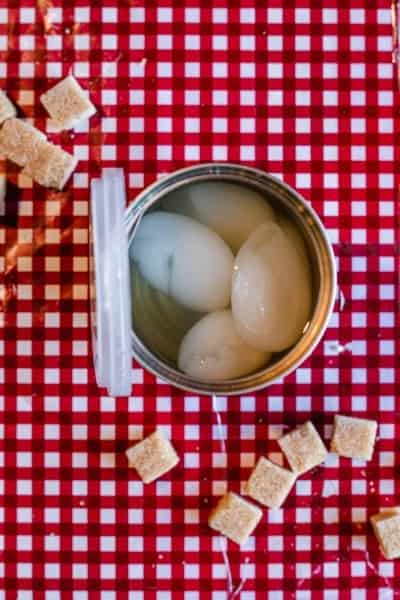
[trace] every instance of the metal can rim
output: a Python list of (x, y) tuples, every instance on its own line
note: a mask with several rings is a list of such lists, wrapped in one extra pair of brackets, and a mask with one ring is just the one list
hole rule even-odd
[(325, 228), (315, 210), (294, 188), (277, 178), (259, 169), (234, 163), (202, 163), (175, 171), (159, 179), (144, 189), (126, 209), (125, 220), (130, 245), (141, 217), (146, 210), (166, 194), (181, 186), (198, 181), (214, 179), (239, 182), (261, 190), (272, 189), (285, 200), (287, 210), (293, 202), (292, 210), (297, 209), (297, 216), (309, 220), (309, 228), (313, 233), (313, 242), (320, 271), (320, 279), (321, 283), (318, 297), (308, 329), (297, 343), (278, 361), (251, 375), (228, 381), (213, 383), (196, 380), (169, 366), (152, 353), (141, 341), (132, 328), (132, 350), (134, 356), (142, 366), (168, 383), (181, 389), (199, 394), (230, 395), (247, 393), (259, 390), (279, 381), (294, 370), (309, 357), (325, 333), (333, 308), (337, 292), (336, 267), (334, 253)]

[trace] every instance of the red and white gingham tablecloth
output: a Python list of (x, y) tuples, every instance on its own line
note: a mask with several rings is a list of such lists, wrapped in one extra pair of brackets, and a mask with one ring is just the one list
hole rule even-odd
[[(400, 591), (400, 562), (383, 560), (367, 519), (381, 507), (400, 504), (400, 448), (398, 338), (395, 327), (398, 261), (395, 236), (396, 191), (394, 174), (398, 169), (398, 97), (391, 58), (391, 18), (389, 1), (278, 0), (92, 1), (0, 0), (0, 84), (37, 127), (46, 130), (46, 115), (38, 96), (71, 70), (89, 91), (99, 113), (73, 131), (48, 136), (80, 159), (78, 167), (65, 193), (50, 192), (20, 176), (15, 166), (6, 164), (10, 186), (0, 230), (0, 395), (0, 598), (36, 599), (223, 600), (230, 595), (245, 600), (393, 599)], [(329, 230), (338, 260), (340, 293), (328, 332), (311, 358), (282, 382), (252, 396), (212, 399), (178, 391), (134, 365), (132, 397), (112, 399), (95, 386), (91, 357), (88, 312), (88, 186), (101, 167), (121, 165), (127, 173), (129, 200), (160, 175), (187, 165), (214, 160), (247, 163), (281, 177), (311, 201)], [(301, 477), (282, 510), (265, 511), (262, 522), (243, 550), (228, 542), (231, 584), (218, 537), (206, 526), (210, 508), (227, 488), (238, 491), (259, 454), (280, 460), (276, 438), (309, 417), (328, 441), (335, 412), (378, 419), (379, 435), (373, 460), (366, 464), (330, 456), (325, 465)], [(130, 443), (158, 426), (167, 431), (182, 458), (179, 467), (152, 485), (144, 486), (127, 466), (124, 451)]]

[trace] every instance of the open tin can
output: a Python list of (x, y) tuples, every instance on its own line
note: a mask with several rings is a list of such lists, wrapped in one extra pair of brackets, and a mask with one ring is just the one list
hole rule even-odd
[[(96, 374), (98, 383), (108, 388), (110, 395), (124, 395), (130, 393), (131, 361), (127, 360), (128, 344), (133, 355), (142, 366), (172, 385), (195, 393), (217, 395), (242, 394), (263, 388), (281, 379), (291, 372), (311, 354), (321, 338), (329, 322), (336, 295), (336, 271), (334, 255), (325, 229), (312, 207), (290, 186), (260, 170), (240, 165), (225, 163), (210, 163), (197, 165), (177, 171), (160, 179), (145, 189), (125, 211), (124, 216), (115, 214), (122, 206), (114, 207), (113, 232), (109, 244), (100, 249), (98, 232), (99, 224), (94, 217), (97, 209), (92, 205), (93, 270), (95, 275), (92, 287), (92, 296), (102, 297), (101, 306), (95, 299), (92, 303), (92, 317)], [(296, 344), (288, 350), (275, 356), (272, 362), (255, 373), (235, 379), (212, 383), (194, 379), (179, 370), (154, 352), (144, 343), (135, 330), (135, 324), (128, 309), (131, 305), (128, 254), (142, 217), (146, 212), (153, 209), (170, 193), (189, 184), (208, 181), (230, 182), (256, 190), (264, 196), (273, 207), (286, 214), (299, 229), (306, 244), (312, 273), (313, 306), (311, 315), (303, 334)], [(104, 321), (103, 327), (109, 336), (112, 329), (116, 328), (117, 332), (111, 345), (103, 338), (99, 344), (99, 319)], [(111, 361), (114, 365), (111, 376), (104, 377), (99, 363), (110, 368)], [(99, 349), (106, 354), (103, 358), (98, 356)], [(121, 368), (128, 369), (129, 373), (122, 374)], [(120, 268), (116, 266), (115, 260), (120, 260)], [(107, 352), (114, 353), (114, 357), (106, 356)], [(98, 279), (103, 282), (99, 288)], [(119, 346), (115, 346), (116, 338)]]

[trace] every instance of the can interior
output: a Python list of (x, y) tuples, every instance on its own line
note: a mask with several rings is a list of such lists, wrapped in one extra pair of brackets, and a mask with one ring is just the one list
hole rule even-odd
[[(206, 181), (217, 180), (221, 182), (227, 182), (256, 190), (264, 196), (267, 202), (271, 204), (277, 214), (283, 214), (294, 223), (301, 233), (306, 246), (312, 274), (312, 312), (310, 316), (310, 321), (312, 320), (320, 290), (320, 269), (318, 263), (318, 254), (310, 230), (314, 225), (313, 220), (305, 214), (303, 203), (291, 202), (282, 202), (281, 187), (277, 186), (275, 194), (273, 189), (266, 190), (260, 186), (241, 178), (229, 176), (211, 176), (199, 182), (185, 182), (180, 186), (175, 186), (173, 190), (166, 188), (164, 193), (159, 194), (146, 208), (142, 214), (146, 214), (161, 209), (168, 210), (168, 199), (178, 187), (183, 188), (194, 185), (200, 185)], [(157, 318), (157, 303), (164, 302), (159, 293), (151, 294), (150, 285), (144, 282), (136, 266), (131, 264), (132, 308), (132, 318), (134, 333), (149, 352), (159, 360), (177, 373), (179, 372), (171, 350), (162, 335), (162, 328), (164, 324)], [(184, 326), (179, 329), (180, 340), (193, 324), (203, 316), (201, 313), (185, 314), (186, 331)], [(292, 347), (282, 352), (275, 353), (269, 363), (258, 372), (261, 372), (278, 362), (290, 352)], [(179, 339), (173, 339), (174, 352)], [(131, 245), (134, 236), (133, 234), (130, 238)]]

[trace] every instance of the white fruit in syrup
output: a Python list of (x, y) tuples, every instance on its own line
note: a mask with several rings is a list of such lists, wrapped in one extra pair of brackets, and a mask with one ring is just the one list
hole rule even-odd
[(262, 195), (255, 190), (234, 183), (211, 181), (183, 186), (169, 195), (163, 202), (163, 206), (168, 210), (181, 213), (194, 219), (213, 230), (231, 247), (235, 254), (254, 230), (262, 223), (274, 218), (274, 212), (270, 205)]
[(287, 349), (298, 341), (310, 316), (312, 299), (311, 292), (311, 276), (310, 267), (305, 247), (300, 236), (285, 233), (286, 225), (284, 221), (282, 227), (271, 221), (260, 226), (243, 245), (236, 258), (232, 283), (232, 310), (239, 335), (251, 346), (262, 351), (277, 352)]
[(270, 358), (270, 354), (251, 347), (239, 336), (230, 310), (223, 310), (210, 313), (197, 322), (188, 332), (183, 339), (180, 347), (178, 359), (178, 367), (184, 372), (192, 377), (200, 380), (214, 382), (241, 377), (255, 371), (266, 364)]
[(144, 216), (139, 226), (130, 250), (131, 257), (136, 263), (141, 273), (152, 286), (170, 296), (180, 304), (195, 311), (207, 312), (224, 308), (230, 304), (231, 281), (234, 257), (226, 243), (214, 232), (203, 225), (185, 216), (164, 212), (154, 212)]

